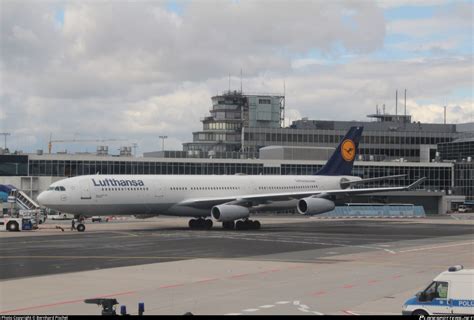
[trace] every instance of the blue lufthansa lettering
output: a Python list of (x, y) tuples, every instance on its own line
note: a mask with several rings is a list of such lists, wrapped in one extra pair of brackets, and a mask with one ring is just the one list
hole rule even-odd
[(143, 180), (136, 180), (120, 179), (122, 180), (115, 179), (111, 179), (108, 178), (104, 179), (99, 179), (96, 181), (95, 179), (91, 179), (93, 184), (93, 186), (98, 187), (119, 186), (145, 186)]

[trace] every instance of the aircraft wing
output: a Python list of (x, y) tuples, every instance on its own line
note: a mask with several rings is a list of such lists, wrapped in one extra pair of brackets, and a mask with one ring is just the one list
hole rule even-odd
[(216, 205), (223, 204), (230, 204), (250, 207), (258, 204), (267, 203), (274, 201), (282, 201), (295, 199), (299, 199), (307, 197), (326, 197), (336, 195), (348, 196), (362, 194), (368, 194), (391, 191), (402, 191), (411, 190), (415, 188), (426, 180), (426, 177), (424, 177), (407, 186), (399, 187), (371, 188), (349, 189), (324, 190), (296, 192), (289, 192), (265, 194), (240, 195), (233, 197), (224, 197), (202, 198), (191, 199), (183, 201), (177, 205), (198, 208), (210, 208)]

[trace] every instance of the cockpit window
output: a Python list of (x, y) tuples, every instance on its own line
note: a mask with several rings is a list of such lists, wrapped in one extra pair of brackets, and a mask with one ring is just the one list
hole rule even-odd
[(48, 188), (48, 190), (61, 191), (66, 191), (65, 187), (61, 186), (55, 186), (57, 187), (52, 187)]

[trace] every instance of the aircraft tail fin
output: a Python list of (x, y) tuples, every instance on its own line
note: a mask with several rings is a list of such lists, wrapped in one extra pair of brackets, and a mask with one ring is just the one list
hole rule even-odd
[(325, 175), (329, 176), (346, 175), (351, 175), (354, 161), (356, 156), (360, 139), (363, 131), (363, 127), (351, 127), (340, 143), (331, 157), (327, 162), (315, 175)]

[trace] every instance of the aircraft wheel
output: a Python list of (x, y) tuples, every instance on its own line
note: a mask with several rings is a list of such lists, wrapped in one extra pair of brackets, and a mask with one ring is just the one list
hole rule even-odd
[(246, 230), (247, 228), (248, 227), (246, 222), (244, 221), (238, 220), (240, 221), (237, 221), (235, 226), (237, 230)]
[(222, 225), (224, 229), (226, 229), (230, 230), (234, 229), (235, 226), (235, 222), (233, 221), (226, 221), (228, 222), (223, 222)]
[(198, 222), (198, 221), (194, 219), (190, 219), (188, 224), (190, 229), (196, 229)]
[(84, 232), (86, 228), (85, 229), (85, 225), (81, 223), (82, 224), (78, 224), (76, 228), (78, 232)]
[(259, 221), (257, 220), (253, 221), (252, 222), (252, 228), (256, 230), (259, 230), (261, 227), (261, 225)]
[(206, 230), (210, 230), (212, 228), (213, 224), (212, 220), (208, 219), (207, 219), (205, 220), (204, 221), (204, 227)]

